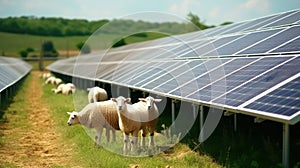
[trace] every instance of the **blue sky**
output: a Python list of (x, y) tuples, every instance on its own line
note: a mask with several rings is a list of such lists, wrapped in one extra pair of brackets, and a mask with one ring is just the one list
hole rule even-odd
[[(201, 20), (210, 25), (217, 25), (226, 21), (232, 21), (237, 22), (260, 17), (272, 14), (300, 8), (300, 0), (150, 0), (146, 1), (142, 0), (85, 0), (0, 0), (0, 17), (17, 16), (35, 16), (39, 17), (43, 16), (48, 17), (78, 18), (91, 20), (112, 19), (128, 18), (140, 19), (154, 21), (179, 21), (185, 18), (189, 12), (191, 12), (199, 16)], [(149, 15), (144, 13), (148, 12), (157, 13), (154, 15)], [(162, 15), (167, 16), (168, 17), (159, 17)]]

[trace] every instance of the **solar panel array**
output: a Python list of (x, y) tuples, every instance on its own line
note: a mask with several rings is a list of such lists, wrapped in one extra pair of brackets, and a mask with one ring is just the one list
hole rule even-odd
[(1, 57), (0, 55), (0, 92), (19, 81), (21, 79), (27, 74), (28, 74), (32, 67), (30, 65), (23, 61), (19, 59), (8, 57)]
[(57, 61), (46, 68), (50, 70), (67, 75), (80, 77), (128, 87), (186, 101), (208, 105), (216, 105), (233, 111), (237, 111), (278, 121), (294, 124), (300, 120), (300, 111), (299, 86), (298, 86), (300, 70), (300, 9), (268, 16), (243, 22), (186, 34), (168, 37), (146, 42), (138, 43), (68, 59)]

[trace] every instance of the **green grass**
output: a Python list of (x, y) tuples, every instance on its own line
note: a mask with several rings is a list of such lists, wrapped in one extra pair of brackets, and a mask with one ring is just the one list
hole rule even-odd
[[(109, 48), (115, 42), (117, 37), (121, 38), (116, 35), (112, 34), (106, 34), (94, 35), (93, 38), (88, 38), (91, 36), (74, 36), (60, 37), (42, 36), (23, 34), (19, 34), (0, 32), (0, 55), (4, 55), (20, 57), (19, 52), (28, 48), (29, 46), (35, 50), (33, 53), (29, 53), (29, 56), (39, 56), (42, 42), (45, 41), (52, 41), (56, 50), (78, 50), (76, 46), (79, 42), (84, 42), (88, 39), (88, 45), (94, 50), (105, 49)], [(161, 34), (148, 32), (146, 37), (129, 36), (125, 40), (127, 44), (148, 40), (159, 38), (165, 36)]]
[[(96, 147), (94, 143), (93, 138), (88, 135), (83, 127), (79, 126), (67, 126), (68, 115), (65, 113), (75, 109), (79, 109), (87, 103), (86, 93), (83, 91), (78, 91), (75, 96), (55, 95), (50, 91), (53, 86), (49, 85), (45, 85), (43, 89), (44, 93), (42, 98), (47, 102), (49, 102), (49, 106), (53, 117), (56, 122), (57, 130), (63, 134), (63, 143), (69, 143), (74, 144), (74, 157), (79, 164), (83, 167), (128, 167), (132, 164), (136, 164), (143, 168), (162, 167), (170, 166), (175, 168), (196, 167), (222, 167), (212, 161), (212, 159), (207, 156), (201, 155), (192, 151), (185, 145), (180, 143), (173, 148), (169, 149), (170, 154), (162, 153), (150, 157), (128, 157), (117, 154), (115, 152), (121, 152), (122, 148), (122, 136), (119, 131), (117, 135), (117, 143), (108, 144), (105, 142), (105, 135), (103, 138), (103, 143), (106, 147)], [(106, 149), (108, 148), (115, 151), (114, 153)], [(75, 100), (76, 108), (73, 103)]]

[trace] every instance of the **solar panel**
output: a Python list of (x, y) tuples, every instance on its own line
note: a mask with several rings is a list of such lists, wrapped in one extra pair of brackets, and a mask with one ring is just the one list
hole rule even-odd
[[(78, 76), (141, 90), (169, 97), (207, 105), (208, 104), (220, 106), (230, 109), (247, 111), (254, 115), (268, 114), (293, 115), (299, 111), (299, 88), (294, 85), (299, 85), (299, 77), (289, 81), (288, 80), (300, 73), (299, 67), (300, 63), (299, 47), (300, 39), (299, 10), (295, 10), (234, 24), (196, 32), (167, 37), (160, 39), (120, 47), (83, 56), (58, 61), (46, 68), (50, 70), (74, 76)], [(298, 90), (290, 98), (287, 93), (291, 94), (294, 89)], [(279, 116), (280, 120), (288, 120)]]
[(291, 41), (273, 50), (272, 50), (268, 52), (275, 53), (282, 53), (287, 52), (289, 53), (293, 52), (300, 51), (300, 36), (299, 36), (295, 39), (294, 39)]
[(238, 53), (237, 54), (247, 55), (248, 54), (258, 54), (265, 53), (274, 48), (300, 35), (300, 26), (295, 26), (286, 29), (283, 31), (268, 38), (245, 50)]
[(280, 16), (280, 17), (281, 18), (276, 21), (272, 23), (265, 26), (263, 27), (271, 27), (280, 26), (284, 25), (293, 24), (299, 21), (300, 21), (300, 11), (295, 11), (293, 12), (289, 12), (285, 14)]
[(18, 81), (27, 74), (31, 70), (31, 66), (25, 62), (21, 60), (15, 58), (7, 57), (0, 57), (0, 92), (1, 92), (8, 87), (12, 85)]
[(206, 53), (205, 55), (214, 55), (215, 53), (216, 52), (220, 55), (233, 55), (237, 52), (247, 47), (268, 37), (273, 34), (277, 33), (283, 29), (276, 29), (274, 30), (270, 30), (258, 32), (251, 33), (239, 38), (234, 41), (219, 48), (217, 48), (217, 50), (218, 51)]
[[(267, 71), (258, 69), (258, 73), (259, 75), (251, 79), (242, 85), (240, 85), (234, 89), (230, 90), (226, 93), (226, 97), (225, 104), (231, 106), (235, 106), (235, 107), (240, 105), (244, 102), (252, 98), (256, 95), (268, 89), (272, 86), (277, 84), (294, 75), (300, 71), (299, 68), (297, 68), (300, 64), (300, 57), (293, 57), (288, 60), (281, 63), (276, 66), (273, 67), (273, 69), (265, 70)], [(224, 102), (224, 98), (219, 98), (212, 101), (217, 103)], [(265, 66), (262, 68), (265, 69)], [(257, 72), (257, 68), (255, 71)]]
[(267, 94), (261, 98), (246, 106), (245, 108), (257, 110), (271, 113), (283, 115), (290, 116), (300, 111), (300, 106), (299, 108), (300, 100), (300, 77), (297, 77), (297, 78), (282, 86), (275, 90), (270, 93)]

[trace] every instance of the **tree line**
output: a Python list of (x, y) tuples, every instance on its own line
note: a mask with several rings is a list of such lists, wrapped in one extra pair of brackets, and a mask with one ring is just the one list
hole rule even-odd
[(90, 21), (83, 19), (72, 19), (58, 18), (48, 17), (50, 18), (42, 17), (38, 18), (33, 16), (10, 17), (4, 18), (0, 18), (0, 31), (4, 32), (37, 35), (48, 36), (75, 36), (90, 35), (94, 33), (98, 28), (108, 23), (108, 28), (104, 28), (100, 33), (111, 34), (123, 34), (129, 32), (139, 32), (142, 30), (149, 30), (163, 32), (173, 34), (178, 34), (190, 32), (197, 30), (198, 28), (203, 29), (214, 27), (203, 24), (196, 15), (190, 13), (187, 18), (194, 24), (188, 23), (166, 22), (160, 23), (140, 21), (126, 20), (115, 19), (110, 21), (105, 19), (96, 21)]

